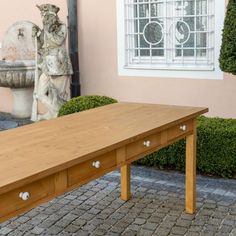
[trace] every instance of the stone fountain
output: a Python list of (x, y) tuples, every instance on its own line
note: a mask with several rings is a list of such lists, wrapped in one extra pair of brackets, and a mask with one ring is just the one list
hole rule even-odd
[(35, 50), (34, 41), (32, 37), (32, 29), (35, 24), (27, 21), (20, 21), (12, 25), (7, 31), (3, 39), (2, 44), (2, 58), (0, 61), (0, 87), (4, 87), (11, 88), (13, 95), (13, 108), (12, 115), (19, 118), (26, 118), (31, 116), (33, 98), (33, 94), (35, 66)]

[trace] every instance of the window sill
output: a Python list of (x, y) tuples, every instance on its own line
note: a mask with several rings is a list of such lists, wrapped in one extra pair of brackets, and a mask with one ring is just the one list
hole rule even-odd
[(125, 64), (124, 69), (129, 69), (146, 70), (165, 70), (182, 71), (214, 71), (215, 69), (213, 65), (206, 66), (198, 65), (192, 66), (194, 65), (175, 65), (171, 64), (170, 66), (166, 65), (164, 65), (158, 64), (160, 65), (155, 64), (151, 65), (153, 64), (129, 64), (131, 65), (126, 65)]
[(209, 70), (209, 68), (205, 68), (205, 69), (201, 68), (201, 70), (194, 68), (169, 69), (169, 68), (162, 69), (160, 68), (151, 68), (146, 66), (145, 68), (140, 68), (140, 64), (139, 67), (129, 66), (119, 66), (119, 68), (118, 72), (119, 76), (123, 76), (142, 77), (146, 77), (167, 78), (176, 78), (185, 79), (183, 78), (190, 79), (202, 79), (219, 80), (223, 80), (223, 72), (219, 70), (215, 69), (213, 69)]

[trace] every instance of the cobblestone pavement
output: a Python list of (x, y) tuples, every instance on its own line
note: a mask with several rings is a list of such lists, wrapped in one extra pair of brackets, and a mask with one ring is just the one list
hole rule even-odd
[[(168, 172), (157, 170), (152, 168), (132, 166), (132, 199), (126, 202), (120, 200), (120, 189), (119, 172), (113, 172), (101, 178), (53, 200), (34, 209), (25, 214), (0, 224), (0, 235), (16, 236), (53, 235), (57, 235), (64, 236), (69, 235), (82, 236), (89, 235), (93, 236), (102, 235), (120, 235), (125, 236), (142, 235), (147, 236), (151, 235), (158, 236), (170, 235), (203, 236), (236, 236), (236, 180), (228, 180), (212, 178), (200, 176), (197, 177), (197, 211), (195, 215), (189, 215), (184, 213), (184, 175), (176, 172)], [(21, 126), (32, 122), (25, 119), (15, 119), (9, 114), (0, 112), (0, 131)]]
[(168, 235), (205, 236), (236, 236), (236, 180), (228, 180), (212, 178), (200, 176), (197, 177), (197, 190), (198, 194), (197, 203), (197, 213), (193, 215), (184, 214), (184, 175), (176, 172), (167, 172), (145, 167), (132, 166), (132, 199), (126, 202), (120, 200), (119, 172), (113, 172), (99, 179), (81, 187), (63, 196), (57, 198), (32, 210), (25, 214), (10, 220), (0, 225), (0, 235), (18, 236), (23, 235), (31, 236), (36, 235), (58, 235), (62, 236), (71, 235), (76, 235), (80, 236), (89, 235), (120, 235), (125, 236), (142, 235), (147, 236), (151, 235), (160, 236)]
[(8, 113), (0, 112), (0, 131), (4, 131), (5, 130), (14, 128), (25, 125), (32, 123), (33, 122), (28, 119), (21, 119), (12, 117), (12, 115)]

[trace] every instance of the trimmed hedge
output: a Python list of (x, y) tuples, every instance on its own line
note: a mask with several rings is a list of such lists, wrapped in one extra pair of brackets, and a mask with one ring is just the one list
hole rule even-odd
[(235, 41), (236, 29), (236, 1), (234, 0), (229, 0), (227, 7), (227, 10), (224, 22), (224, 26), (222, 38), (222, 42), (219, 61), (220, 63), (220, 67), (222, 71), (231, 73), (235, 75), (236, 73), (236, 45)]
[[(201, 116), (198, 120), (197, 127), (198, 125), (197, 134), (198, 138), (197, 147), (197, 169), (200, 173), (204, 174), (230, 178), (236, 177), (236, 119), (209, 118)], [(185, 171), (185, 141), (182, 140), (145, 157), (135, 163), (150, 166), (155, 166), (164, 169), (172, 169), (180, 171)], [(59, 112), (59, 116), (70, 114), (118, 102), (115, 99), (104, 96), (81, 96), (72, 99), (62, 106)]]
[(117, 103), (117, 100), (104, 96), (98, 96), (95, 95), (91, 96), (81, 96), (74, 98), (73, 98), (66, 103), (62, 105), (62, 106), (59, 111), (58, 116), (62, 116), (74, 113), (79, 112), (90, 109), (114, 103)]
[[(198, 127), (197, 156), (197, 169), (200, 173), (204, 174), (230, 178), (236, 177), (236, 119), (209, 118), (205, 117), (200, 117), (198, 120)], [(143, 159), (136, 163), (150, 166), (156, 166), (162, 169), (172, 169), (180, 171), (185, 171), (185, 142), (186, 141), (182, 140), (168, 147), (164, 148), (159, 151), (154, 153), (147, 156)]]

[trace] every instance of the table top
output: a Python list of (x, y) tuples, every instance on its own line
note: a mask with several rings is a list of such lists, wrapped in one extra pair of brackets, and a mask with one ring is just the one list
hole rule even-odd
[(117, 103), (102, 107), (81, 112), (54, 119), (48, 121), (44, 121), (10, 130), (0, 132), (0, 194), (15, 186), (47, 176), (94, 157), (123, 146), (135, 140), (165, 129), (179, 123), (196, 117), (208, 111), (207, 108), (186, 107), (151, 104), (127, 103)]

